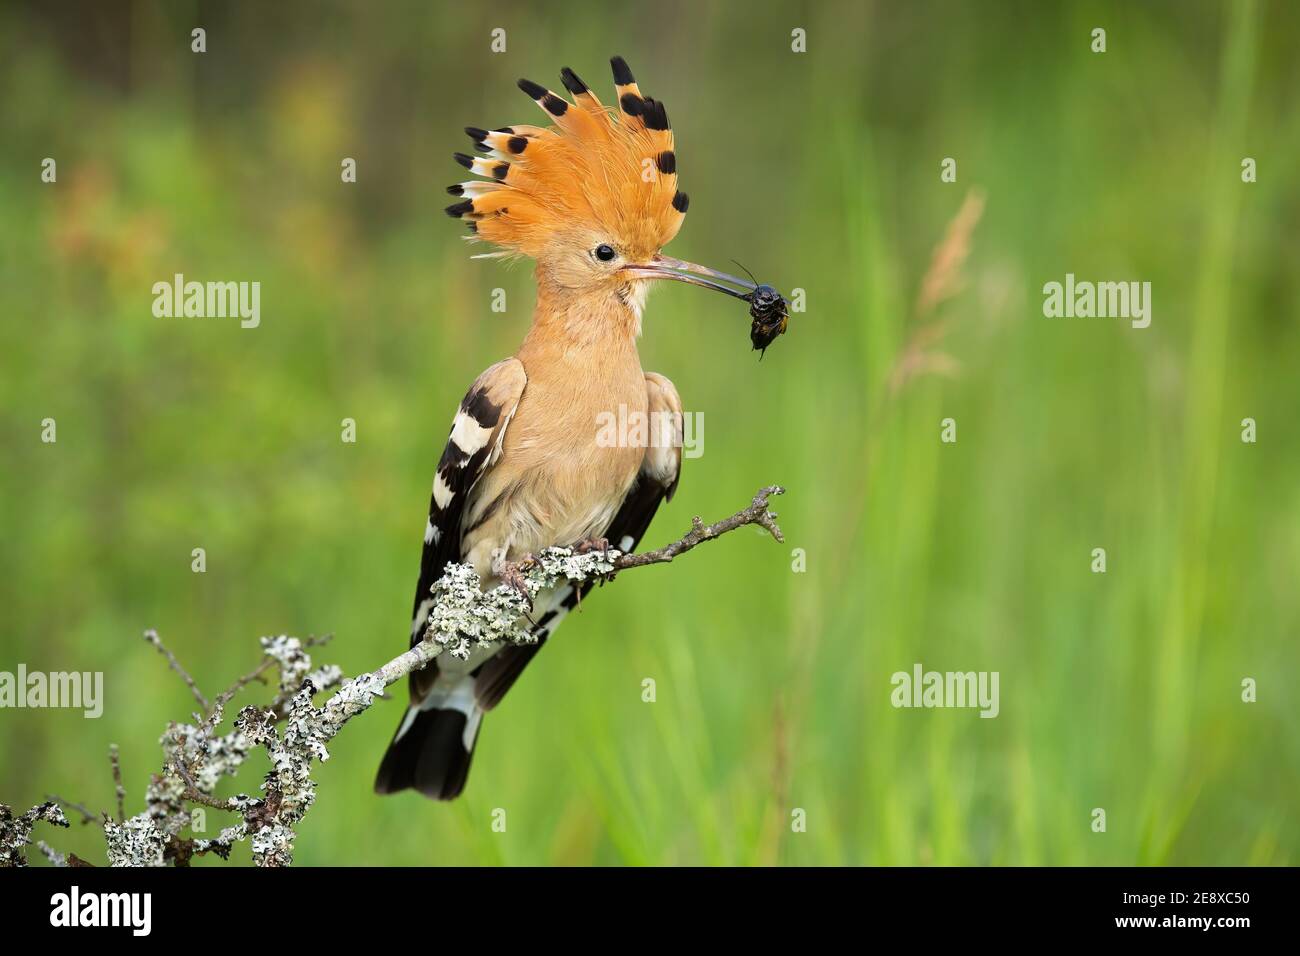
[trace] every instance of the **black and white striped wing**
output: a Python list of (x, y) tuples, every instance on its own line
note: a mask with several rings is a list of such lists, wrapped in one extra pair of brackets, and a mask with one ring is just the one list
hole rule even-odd
[[(434, 480), (411, 622), (411, 645), (421, 641), (432, 604), (430, 590), (448, 564), (463, 560), (464, 521), (471, 511), (476, 485), (501, 457), (506, 429), (518, 406), (527, 381), (523, 366), (517, 359), (508, 359), (489, 368), (473, 384), (457, 412)], [(473, 704), (454, 695), (433, 693), (443, 683), (454, 689), (462, 682), (452, 674), (444, 681), (438, 659), (410, 675), (410, 703), (379, 767), (374, 788), (378, 793), (391, 793), (412, 787), (435, 799), (451, 799), (462, 791), (468, 771), (478, 724), (469, 725), (470, 715), (481, 714)]]
[[(522, 363), (513, 357), (491, 366), (474, 383), (460, 405), (437, 469), (432, 489), (418, 581), (414, 598), (410, 638), (412, 647), (422, 639), (432, 602), (430, 590), (448, 564), (462, 561), (462, 520), (475, 485), (500, 457), (506, 428), (516, 409), (526, 384), (526, 377)], [(420, 674), (412, 674), (412, 686), (429, 684), (437, 674), (436, 659)]]

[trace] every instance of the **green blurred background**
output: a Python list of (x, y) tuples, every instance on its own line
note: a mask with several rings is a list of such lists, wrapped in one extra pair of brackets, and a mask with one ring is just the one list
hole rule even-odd
[[(107, 704), (99, 721), (66, 711), (0, 710), (0, 799), (21, 809), (55, 793), (105, 809), (114, 802), (106, 748), (120, 743), (131, 813), (138, 812), (165, 724), (193, 709), (187, 690), (139, 635), (154, 626), (211, 695), (256, 663), (261, 634), (336, 634), (319, 658), (357, 674), (403, 649), (431, 477), (456, 403), (482, 368), (514, 352), (532, 313), (531, 268), (476, 261), (443, 211), (465, 127), (542, 121), (513, 83), (520, 75), (552, 84), (569, 64), (611, 102), (607, 57), (620, 52), (673, 117), (682, 185), (694, 200), (672, 254), (726, 269), (733, 257), (808, 304), (759, 365), (742, 308), (687, 286), (658, 289), (647, 308), (642, 354), (705, 419), (705, 446), (645, 543), (674, 539), (696, 514), (721, 518), (769, 481), (789, 486), (779, 505), (786, 546), (747, 529), (673, 565), (624, 575), (571, 618), (484, 727), (466, 795), (453, 805), (371, 795), (372, 776), (403, 705), (386, 701), (338, 737), (296, 849), (299, 864), (1287, 864), (1300, 856), (1300, 707), (1298, 348), (1300, 7), (1287, 2), (1010, 3), (501, 3), (486, 4), (10, 3), (0, 10), (0, 607), (0, 670), (103, 670)], [(999, 670), (1002, 714), (891, 708), (890, 675), (919, 661), (932, 670)], [(262, 282), (262, 322), (153, 318), (151, 285), (174, 275)], [(1043, 317), (1041, 286), (1065, 276), (1152, 282), (1153, 323)], [(38, 837), (102, 862), (100, 834), (79, 825)], [(230, 792), (255, 789), (265, 764), (255, 759)], [(357, 159), (359, 182), (340, 183), (341, 158)], [(1108, 573), (1089, 572), (1094, 547), (1107, 548)], [(940, 182), (942, 158), (958, 159), (958, 182)], [(1244, 156), (1258, 160), (1258, 183), (1240, 182)], [(190, 52), (192, 27), (207, 29), (207, 53)], [(340, 442), (342, 418), (357, 419), (357, 444)], [(938, 441), (944, 417), (957, 420), (957, 444)], [(1258, 703), (1240, 701), (1242, 678), (1258, 680)], [(57, 184), (39, 181), (45, 156), (57, 158)], [(1107, 53), (1090, 52), (1092, 28), (1107, 29)], [(57, 419), (57, 444), (39, 441), (44, 418)], [(1239, 440), (1246, 416), (1258, 420), (1258, 443)], [(791, 29), (807, 30), (807, 53), (791, 53)], [(207, 573), (190, 572), (194, 547), (207, 549)], [(508, 312), (489, 310), (495, 287), (507, 289)], [(489, 51), (495, 27), (507, 30), (507, 53)], [(791, 832), (791, 809), (807, 811), (807, 832)], [(1094, 807), (1107, 810), (1107, 833), (1091, 832)], [(643, 679), (657, 680), (657, 703), (641, 702)], [(507, 809), (507, 833), (490, 829), (496, 807)]]

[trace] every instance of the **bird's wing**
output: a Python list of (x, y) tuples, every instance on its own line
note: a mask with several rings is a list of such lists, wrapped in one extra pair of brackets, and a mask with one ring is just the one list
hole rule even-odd
[[(527, 381), (522, 362), (512, 357), (491, 366), (473, 384), (460, 405), (438, 466), (432, 490), (418, 582), (414, 599), (411, 633), (412, 647), (422, 639), (432, 602), (429, 589), (443, 573), (447, 564), (462, 561), (462, 520), (475, 485), (499, 460), (507, 427), (516, 410)], [(412, 675), (412, 689), (431, 683), (438, 671), (436, 659), (422, 671)]]
[[(612, 547), (630, 553), (636, 548), (662, 502), (671, 499), (679, 482), (682, 453), (682, 406), (678, 393), (670, 380), (656, 373), (645, 373), (650, 421), (666, 423), (668, 430), (654, 429), (654, 441), (647, 451), (640, 470), (621, 506), (604, 535)], [(490, 710), (498, 703), (560, 622), (590, 591), (593, 582), (583, 582), (576, 591), (569, 585), (554, 596), (553, 606), (539, 617), (534, 628), (535, 643), (504, 647), (475, 671), (474, 695), (480, 708)]]
[[(472, 512), (478, 483), (500, 459), (506, 431), (528, 382), (522, 363), (514, 357), (491, 366), (474, 382), (457, 411), (434, 480), (411, 624), (411, 646), (422, 640), (432, 603), (430, 589), (450, 563), (463, 561), (464, 525)], [(449, 800), (461, 792), (468, 772), (477, 722), (469, 723), (470, 715), (478, 712), (472, 701), (433, 696), (442, 670), (437, 658), (422, 669), (409, 675), (411, 701), (379, 767), (375, 783), (377, 793), (392, 793), (412, 786), (431, 797)], [(441, 683), (454, 688), (462, 682), (454, 677)]]
[(683, 433), (683, 417), (681, 400), (672, 382), (658, 373), (645, 373), (651, 422), (662, 422), (665, 428), (655, 428), (654, 440), (647, 450), (641, 468), (633, 485), (605, 535), (611, 546), (625, 552), (632, 551), (639, 543), (662, 501), (671, 500), (679, 482), (682, 457)]

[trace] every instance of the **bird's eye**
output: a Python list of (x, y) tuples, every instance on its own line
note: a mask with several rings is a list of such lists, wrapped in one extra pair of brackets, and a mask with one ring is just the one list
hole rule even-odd
[(594, 250), (594, 254), (597, 259), (603, 262), (607, 262), (611, 261), (615, 258), (616, 254), (615, 250), (607, 244), (601, 244)]

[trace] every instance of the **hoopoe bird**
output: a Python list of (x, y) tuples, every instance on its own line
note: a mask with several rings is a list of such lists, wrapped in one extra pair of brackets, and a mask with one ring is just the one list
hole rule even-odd
[[(673, 136), (663, 104), (642, 94), (624, 59), (611, 59), (618, 105), (608, 109), (570, 68), (560, 74), (572, 101), (525, 79), (517, 84), (551, 119), (553, 126), (518, 125), (492, 130), (466, 128), (482, 156), (454, 155), (477, 179), (448, 189), (459, 198), (446, 212), (467, 222), (472, 239), (500, 247), (483, 258), (522, 256), (534, 258), (537, 299), (531, 327), (515, 355), (490, 367), (476, 379), (458, 408), (434, 479), (411, 623), (411, 645), (422, 640), (432, 603), (429, 590), (451, 561), (472, 564), (486, 589), (501, 581), (511, 563), (553, 545), (634, 550), (662, 502), (673, 498), (681, 466), (682, 403), (671, 380), (642, 370), (637, 345), (648, 288), (655, 279), (684, 281), (744, 298), (723, 283), (753, 288), (753, 283), (660, 254), (682, 225), (689, 197), (678, 189)], [(477, 649), (464, 662), (443, 654), (409, 679), (410, 702), (379, 768), (375, 790), (385, 794), (412, 788), (434, 799), (454, 799), (464, 788), (483, 715), (496, 706), (590, 585), (538, 594), (531, 615), (534, 643)], [(670, 423), (671, 433), (628, 448), (597, 441), (601, 413), (619, 414)]]

